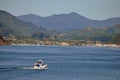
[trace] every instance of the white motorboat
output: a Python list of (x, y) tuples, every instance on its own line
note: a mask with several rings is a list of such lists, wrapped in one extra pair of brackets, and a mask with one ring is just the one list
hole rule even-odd
[(27, 67), (23, 69), (30, 69), (43, 70), (48, 69), (48, 65), (47, 64), (43, 64), (43, 60), (37, 60), (34, 65), (33, 67)]
[(36, 69), (47, 69), (48, 68), (47, 64), (43, 64), (43, 60), (37, 60), (35, 63), (35, 64), (33, 68)]

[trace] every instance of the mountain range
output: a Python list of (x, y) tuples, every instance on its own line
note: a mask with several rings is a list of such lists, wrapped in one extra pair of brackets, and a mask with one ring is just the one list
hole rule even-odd
[(74, 12), (67, 14), (58, 14), (46, 17), (42, 17), (37, 15), (31, 14), (20, 16), (17, 17), (13, 15), (6, 11), (0, 10), (0, 36), (6, 36), (13, 35), (17, 37), (18, 38), (24, 38), (28, 37), (31, 38), (40, 38), (38, 39), (55, 37), (56, 39), (71, 40), (93, 40), (108, 41), (112, 40), (115, 42), (119, 42), (120, 40), (120, 36), (119, 38), (120, 32), (120, 19), (119, 17), (115, 18), (111, 18), (104, 20), (92, 20), (78, 14)]
[(67, 14), (56, 14), (51, 16), (45, 17), (37, 16), (39, 15), (29, 14), (16, 17), (20, 20), (28, 22), (31, 22), (37, 25), (38, 26), (42, 26), (48, 29), (51, 29), (59, 31), (73, 30), (78, 29), (89, 27), (94, 28), (98, 28), (111, 27), (115, 25), (120, 24), (120, 17), (108, 18), (110, 19), (102, 20), (95, 20), (89, 19), (74, 12)]
[(0, 11), (0, 35), (5, 36), (13, 35), (17, 37), (24, 37), (22, 36), (27, 37), (33, 37), (37, 36), (38, 38), (38, 35), (40, 39), (42, 35), (42, 37), (47, 36), (48, 36), (50, 32), (51, 35), (53, 32), (49, 30), (49, 31), (46, 29), (42, 27), (39, 27), (31, 22), (25, 22), (20, 20), (16, 17), (8, 12), (1, 10)]

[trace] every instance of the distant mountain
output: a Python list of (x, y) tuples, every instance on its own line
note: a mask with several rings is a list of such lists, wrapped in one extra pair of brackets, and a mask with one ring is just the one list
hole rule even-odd
[[(41, 19), (42, 21), (42, 17), (32, 14), (27, 14), (29, 15), (24, 15), (17, 17), (19, 19), (26, 22), (32, 22), (37, 25), (37, 26), (41, 26), (39, 22), (40, 22)], [(40, 25), (38, 25), (38, 24), (39, 24)]]
[(74, 12), (67, 14), (56, 14), (51, 16), (45, 17), (38, 16), (33, 14), (30, 14), (16, 17), (19, 18), (17, 19), (24, 21), (31, 22), (37, 25), (38, 26), (42, 26), (49, 29), (52, 29), (60, 31), (71, 30), (84, 28), (89, 27), (94, 28), (98, 28), (111, 27), (115, 25), (120, 24), (120, 17), (112, 18), (104, 20), (92, 20), (78, 14)]
[(0, 35), (5, 36), (13, 35), (19, 37), (17, 36), (21, 37), (19, 36), (24, 37), (22, 36), (26, 37), (24, 36), (29, 37), (31, 37), (33, 34), (38, 33), (42, 33), (42, 34), (47, 32), (47, 30), (45, 28), (39, 27), (34, 24), (30, 22), (25, 22), (17, 19), (16, 17), (9, 13), (5, 11), (1, 10), (0, 11)]

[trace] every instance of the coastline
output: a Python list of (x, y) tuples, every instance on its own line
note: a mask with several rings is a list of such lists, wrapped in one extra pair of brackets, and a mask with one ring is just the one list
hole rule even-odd
[(8, 46), (78, 46), (79, 48), (79, 46), (83, 47), (81, 46), (86, 47), (91, 47), (89, 46), (94, 47), (105, 47), (116, 48), (120, 48), (120, 45), (114, 44), (93, 44), (81, 45), (47, 45), (35, 44), (26, 44), (28, 43), (24, 44), (19, 44), (21, 43), (17, 44), (12, 43), (12, 44)]

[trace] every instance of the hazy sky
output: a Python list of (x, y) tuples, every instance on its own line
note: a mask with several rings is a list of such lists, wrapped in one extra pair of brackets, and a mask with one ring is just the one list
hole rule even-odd
[(37, 14), (37, 15), (45, 17), (45, 16), (49, 16), (55, 14), (60, 14), (64, 13), (77, 12), (79, 14), (91, 19), (97, 19), (102, 20), (100, 19), (105, 19), (113, 17), (120, 17), (120, 0), (0, 0), (0, 10), (5, 10), (11, 13), (16, 16), (27, 14), (34, 13), (32, 14)]

